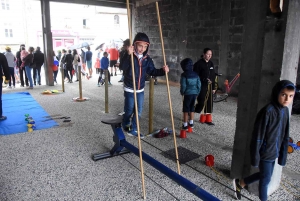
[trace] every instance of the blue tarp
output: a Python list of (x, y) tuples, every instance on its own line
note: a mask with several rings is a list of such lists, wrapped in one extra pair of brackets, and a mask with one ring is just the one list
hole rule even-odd
[(18, 133), (27, 132), (28, 128), (27, 127), (27, 121), (25, 121), (25, 114), (29, 114), (35, 122), (36, 130), (46, 129), (59, 125), (55, 121), (51, 119), (48, 114), (31, 95), (27, 92), (20, 92), (16, 93), (2, 94), (2, 101), (3, 115), (8, 117), (5, 121), (0, 121), (0, 135), (16, 134)]

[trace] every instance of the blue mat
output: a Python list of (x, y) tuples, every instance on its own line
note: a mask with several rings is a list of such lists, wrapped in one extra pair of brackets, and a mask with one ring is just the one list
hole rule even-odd
[(25, 121), (25, 114), (29, 114), (35, 122), (36, 130), (46, 129), (59, 125), (55, 121), (50, 118), (48, 114), (31, 95), (27, 92), (20, 92), (16, 93), (2, 94), (2, 99), (3, 115), (8, 117), (5, 121), (0, 121), (0, 135), (16, 134), (18, 133), (27, 132), (28, 128), (27, 127), (27, 121)]

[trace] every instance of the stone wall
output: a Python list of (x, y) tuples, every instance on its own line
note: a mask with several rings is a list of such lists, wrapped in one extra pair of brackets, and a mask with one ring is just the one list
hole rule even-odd
[[(213, 56), (212, 60), (214, 64), (220, 66), (219, 72), (223, 74), (223, 79), (233, 78), (239, 71), (241, 60), (241, 52), (243, 28), (243, 21), (244, 5), (243, 0), (230, 0), (232, 1), (220, 0), (160, 0), (159, 5), (160, 15), (163, 33), (166, 58), (167, 63), (171, 70), (168, 78), (172, 81), (179, 82), (180, 75), (182, 72), (180, 65), (180, 61), (188, 56), (195, 62), (199, 59), (204, 48), (208, 47), (213, 50)], [(163, 65), (162, 53), (159, 32), (155, 2), (151, 0), (135, 0), (134, 24), (135, 28), (134, 32), (144, 32), (149, 36), (151, 44), (149, 52), (154, 61), (157, 68)], [(231, 4), (227, 6), (230, 11), (225, 16), (223, 8), (226, 3)], [(220, 56), (221, 48), (225, 56), (221, 61)], [(229, 21), (228, 25), (224, 25), (224, 21)], [(222, 38), (222, 31), (227, 36)]]

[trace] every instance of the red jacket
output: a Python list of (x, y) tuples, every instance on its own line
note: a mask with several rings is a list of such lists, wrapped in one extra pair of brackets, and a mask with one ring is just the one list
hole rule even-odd
[(108, 50), (109, 56), (111, 61), (112, 60), (118, 60), (119, 58), (119, 53), (117, 49), (116, 48), (112, 48)]

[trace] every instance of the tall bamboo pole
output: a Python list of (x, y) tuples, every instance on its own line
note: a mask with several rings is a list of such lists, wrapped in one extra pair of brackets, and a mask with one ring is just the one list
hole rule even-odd
[[(168, 96), (170, 111), (171, 120), (172, 124), (173, 135), (174, 141), (175, 151), (177, 164), (178, 174), (180, 174), (180, 166), (179, 162), (177, 146), (175, 130), (173, 115), (171, 99), (170, 92), (168, 76), (168, 73), (166, 73), (166, 78), (167, 86)], [(164, 63), (164, 65), (166, 65), (166, 61), (164, 48), (164, 44), (162, 32), (160, 17), (158, 2), (156, 2), (156, 6), (158, 22), (160, 34), (161, 44), (163, 57)]]
[(149, 128), (148, 132), (149, 134), (153, 132), (153, 107), (154, 97), (153, 99), (154, 95), (154, 79), (152, 78), (150, 78), (150, 82), (149, 95)]
[[(144, 178), (144, 171), (143, 166), (142, 151), (140, 135), (140, 129), (139, 122), (138, 111), (137, 100), (136, 91), (135, 76), (134, 63), (133, 52), (131, 55), (132, 79), (133, 81), (134, 96), (135, 112), (137, 128), (138, 138), (139, 155), (140, 159), (140, 166), (142, 182), (143, 196), (144, 199), (146, 199), (145, 185)], [(129, 5), (129, 0), (126, 0), (127, 6), (128, 24), (129, 32), (130, 44), (132, 44), (132, 38), (131, 19), (131, 15)]]
[(105, 78), (105, 113), (109, 113), (108, 102), (108, 72), (109, 74), (108, 70), (104, 70)]

